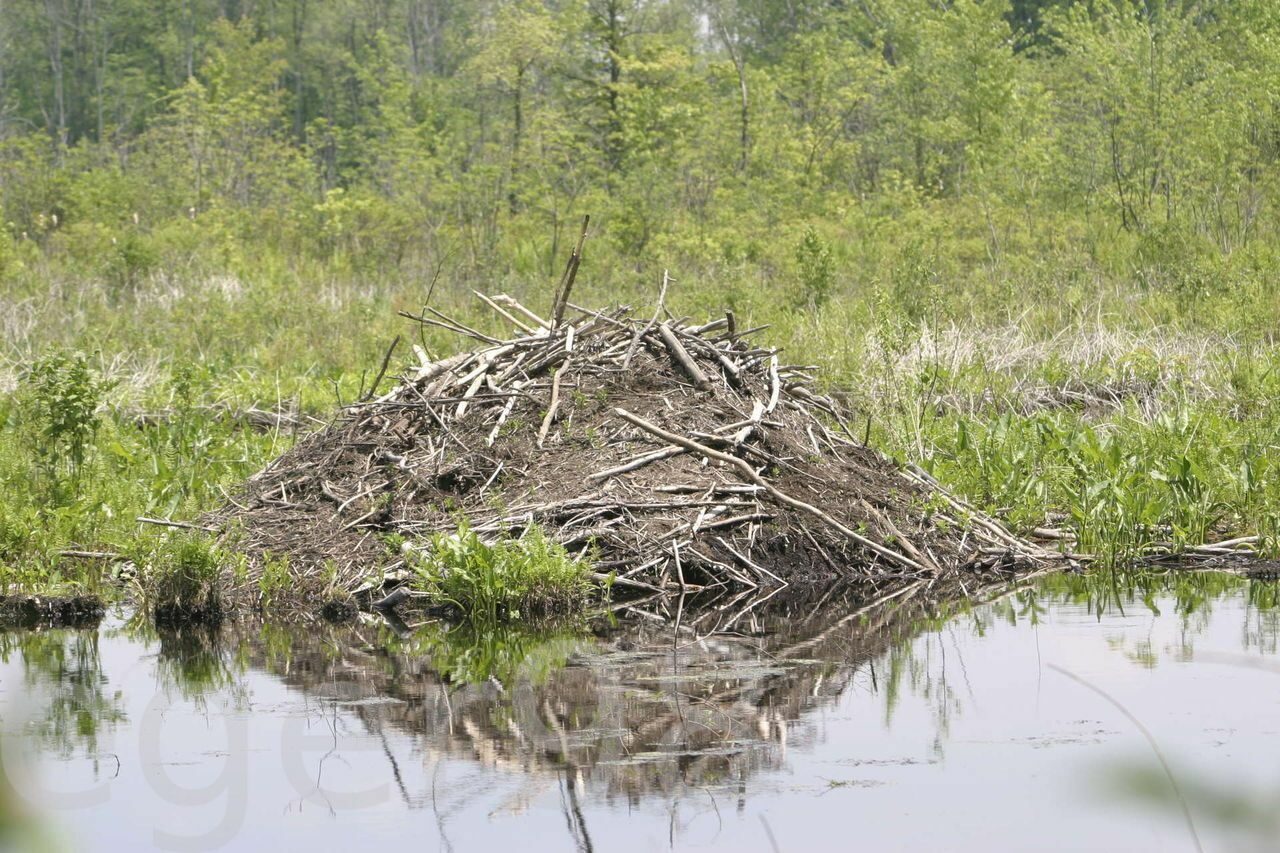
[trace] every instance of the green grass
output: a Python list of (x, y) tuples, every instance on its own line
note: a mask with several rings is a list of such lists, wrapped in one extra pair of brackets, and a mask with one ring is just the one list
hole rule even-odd
[[(625, 301), (649, 311), (664, 265), (678, 280), (667, 298), (672, 312), (701, 317), (734, 309), (740, 326), (771, 325), (760, 337), (785, 348), (788, 361), (818, 364), (820, 380), (855, 410), (854, 428), (894, 457), (921, 464), (951, 488), (1024, 530), (1047, 524), (1066, 529), (1102, 565), (1123, 565), (1159, 542), (1178, 547), (1233, 535), (1258, 534), (1265, 553), (1277, 553), (1280, 361), (1271, 344), (1280, 314), (1280, 257), (1259, 242), (1224, 256), (1192, 239), (1176, 253), (1157, 255), (1131, 235), (1077, 225), (1078, 245), (1008, 239), (997, 259), (973, 248), (981, 231), (957, 199), (874, 213), (866, 209), (765, 240), (749, 253), (728, 252), (727, 236), (707, 226), (702, 243), (672, 246), (668, 257), (650, 264), (617, 247), (607, 218), (590, 241), (574, 299), (590, 305)], [(466, 343), (437, 330), (407, 329), (395, 311), (420, 309), (433, 271), (408, 263), (367, 271), (264, 240), (227, 236), (235, 251), (218, 257), (180, 241), (158, 247), (161, 263), (123, 289), (103, 286), (104, 276), (58, 245), (20, 246), (0, 291), (5, 347), (0, 356), (0, 587), (103, 586), (109, 566), (60, 556), (66, 549), (129, 552), (140, 533), (137, 515), (190, 519), (220, 504), (232, 487), (291, 445), (294, 429), (254, 431), (224, 413), (256, 408), (301, 412), (308, 430), (362, 392), (393, 335), (406, 333), (437, 358)], [(516, 242), (500, 243), (484, 277), (462, 264), (444, 269), (431, 304), (495, 335), (508, 331), (468, 291), (506, 291), (545, 311), (552, 279), (519, 266)], [(909, 222), (936, 236), (927, 246), (910, 236)], [(164, 422), (140, 427), (139, 413), (164, 412)]]

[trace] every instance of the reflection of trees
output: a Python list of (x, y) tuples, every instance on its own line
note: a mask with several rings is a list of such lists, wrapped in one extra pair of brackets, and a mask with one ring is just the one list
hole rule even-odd
[(16, 653), (22, 661), (25, 693), (40, 704), (23, 732), (63, 758), (71, 757), (79, 747), (88, 755), (97, 755), (99, 734), (114, 727), (125, 720), (122, 694), (111, 687), (101, 665), (98, 632), (94, 631), (55, 631), (0, 634), (0, 658), (7, 664)]

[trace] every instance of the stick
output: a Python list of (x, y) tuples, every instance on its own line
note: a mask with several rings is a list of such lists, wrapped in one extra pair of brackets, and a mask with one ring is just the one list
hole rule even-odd
[(765, 410), (766, 414), (771, 414), (778, 404), (780, 393), (780, 379), (778, 373), (778, 359), (776, 353), (770, 357), (769, 371), (771, 386), (770, 398)]
[(669, 282), (669, 271), (664, 270), (656, 309), (652, 317), (644, 327), (633, 335), (622, 364), (623, 371), (628, 369), (635, 351), (641, 339), (650, 332), (657, 323), (665, 304), (665, 298)]
[(592, 571), (591, 575), (594, 579), (602, 583), (620, 586), (625, 586), (652, 592), (657, 592), (662, 593), (661, 589), (655, 586), (641, 582), (616, 576), (612, 576)]
[(497, 339), (474, 330), (469, 330), (451, 322), (444, 322), (404, 311), (398, 311), (399, 316), (427, 325), (436, 326), (455, 333), (476, 338), (490, 344), (498, 344), (502, 342)]
[(584, 215), (582, 229), (576, 245), (566, 267), (555, 297), (552, 325), (552, 329), (558, 328), (563, 320), (563, 316), (581, 259), (581, 255), (584, 243), (587, 236), (590, 219), (590, 215)]
[(710, 391), (712, 387), (709, 381), (670, 328), (665, 322), (658, 325), (658, 331), (667, 349), (691, 380), (696, 388), (701, 391)]
[(587, 477), (588, 481), (594, 482), (632, 471), (657, 461), (675, 456), (685, 452), (685, 448), (679, 447), (672, 447), (660, 450), (638, 458), (622, 465), (592, 474)]
[(700, 337), (685, 332), (684, 336), (718, 361), (724, 370), (726, 379), (736, 388), (741, 388), (743, 384), (740, 375), (740, 368), (719, 349), (709, 344)]
[(461, 402), (458, 403), (455, 413), (454, 420), (459, 422), (466, 413), (470, 400), (476, 393), (487, 375), (489, 365), (487, 362), (481, 365), (483, 369), (477, 372), (467, 390), (463, 395)]
[(441, 320), (454, 326), (466, 334), (481, 340), (485, 340), (496, 345), (501, 345), (503, 342), (468, 326), (454, 319), (434, 308), (427, 306), (426, 310)]
[(533, 334), (535, 330), (531, 327), (517, 319), (488, 297), (477, 290), (473, 290), (473, 294), (476, 296), (502, 317), (519, 329), (529, 334)]
[(166, 519), (159, 519), (140, 516), (135, 520), (139, 523), (182, 529), (193, 530), (211, 533), (217, 532), (217, 528), (182, 522), (178, 522)]
[(935, 562), (924, 556), (914, 545), (896, 526), (886, 513), (882, 512), (863, 498), (860, 502), (870, 515), (880, 522), (895, 539), (900, 546), (910, 557), (936, 571), (938, 567)]
[[(432, 381), (466, 362), (472, 358), (472, 354), (465, 352), (422, 366), (413, 378), (413, 383), (424, 383)], [(390, 395), (384, 396), (380, 401), (388, 399), (395, 394), (394, 390)]]
[(560, 400), (560, 386), (561, 378), (571, 362), (571, 358), (566, 358), (554, 374), (550, 402), (539, 431), (537, 439), (537, 447), (541, 449), (557, 411)]
[(505, 305), (520, 313), (537, 325), (540, 329), (545, 330), (549, 329), (551, 324), (531, 311), (525, 306), (510, 296), (505, 294), (500, 294), (492, 297), (494, 302)]
[(59, 552), (59, 556), (67, 558), (88, 560), (117, 561), (123, 561), (129, 558), (114, 552), (87, 551), (77, 550), (63, 550)]
[(769, 571), (748, 558), (728, 544), (722, 537), (716, 536), (716, 540), (734, 557), (745, 567), (774, 579), (783, 586), (789, 585), (788, 583), (775, 574)]
[[(486, 441), (486, 446), (492, 446), (496, 440), (502, 427), (510, 415), (513, 409), (515, 404), (520, 397), (519, 393), (513, 393), (502, 410), (495, 424)], [(511, 385), (513, 392), (519, 392), (524, 383), (518, 380)]]
[(856, 543), (893, 562), (919, 572), (928, 572), (926, 568), (908, 557), (862, 536), (814, 506), (787, 495), (762, 478), (746, 461), (734, 456), (717, 451), (682, 436), (671, 433), (621, 408), (614, 408), (615, 414), (635, 426), (670, 443), (681, 446), (691, 451), (733, 466), (747, 479), (762, 487), (777, 501), (818, 518)]
[(386, 352), (383, 359), (379, 370), (369, 389), (361, 399), (360, 402), (365, 402), (373, 397), (379, 384), (385, 375), (391, 358), (401, 339), (400, 334), (396, 336)]

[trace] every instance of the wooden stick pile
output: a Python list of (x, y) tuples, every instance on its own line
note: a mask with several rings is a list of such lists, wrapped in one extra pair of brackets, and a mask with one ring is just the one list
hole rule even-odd
[(486, 333), (429, 307), (411, 321), (450, 330), (475, 343), (475, 349), (435, 361), (417, 346), (418, 361), (389, 393), (349, 406), (335, 424), (305, 439), (253, 479), (218, 520), (254, 564), (241, 586), (253, 590), (268, 557), (287, 558), (300, 596), (324, 589), (352, 592), (393, 580), (405, 569), (406, 550), (427, 547), (431, 535), (466, 525), (483, 537), (517, 537), (535, 525), (623, 589), (685, 592), (713, 587), (774, 588), (799, 580), (903, 581), (1037, 568), (1062, 558), (1023, 539), (950, 494), (921, 471), (903, 470), (869, 448), (847, 427), (839, 405), (815, 389), (811, 367), (782, 364), (777, 350), (752, 342), (757, 329), (740, 330), (733, 314), (697, 325), (660, 310), (637, 319), (626, 307), (602, 312), (573, 305), (565, 296), (577, 266), (571, 261), (551, 318), (545, 319), (510, 297), (475, 294), (511, 331), (509, 338)]

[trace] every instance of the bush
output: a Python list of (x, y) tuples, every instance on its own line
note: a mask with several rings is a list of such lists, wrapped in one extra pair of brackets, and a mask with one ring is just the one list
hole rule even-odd
[(835, 284), (835, 267), (830, 247), (817, 233), (811, 225), (805, 229), (803, 236), (795, 248), (795, 257), (801, 288), (801, 296), (808, 305), (814, 307), (821, 306), (830, 296)]
[(35, 362), (21, 381), (18, 418), (31, 434), (38, 478), (50, 502), (57, 507), (79, 495), (82, 473), (88, 459), (100, 422), (97, 410), (110, 384), (100, 379), (90, 367), (86, 356), (79, 352), (56, 352)]
[(192, 623), (215, 623), (221, 620), (223, 611), (219, 581), (220, 570), (226, 557), (208, 537), (193, 533), (174, 533), (155, 539), (141, 541), (134, 561), (139, 565), (143, 598), (158, 625), (174, 625)]

